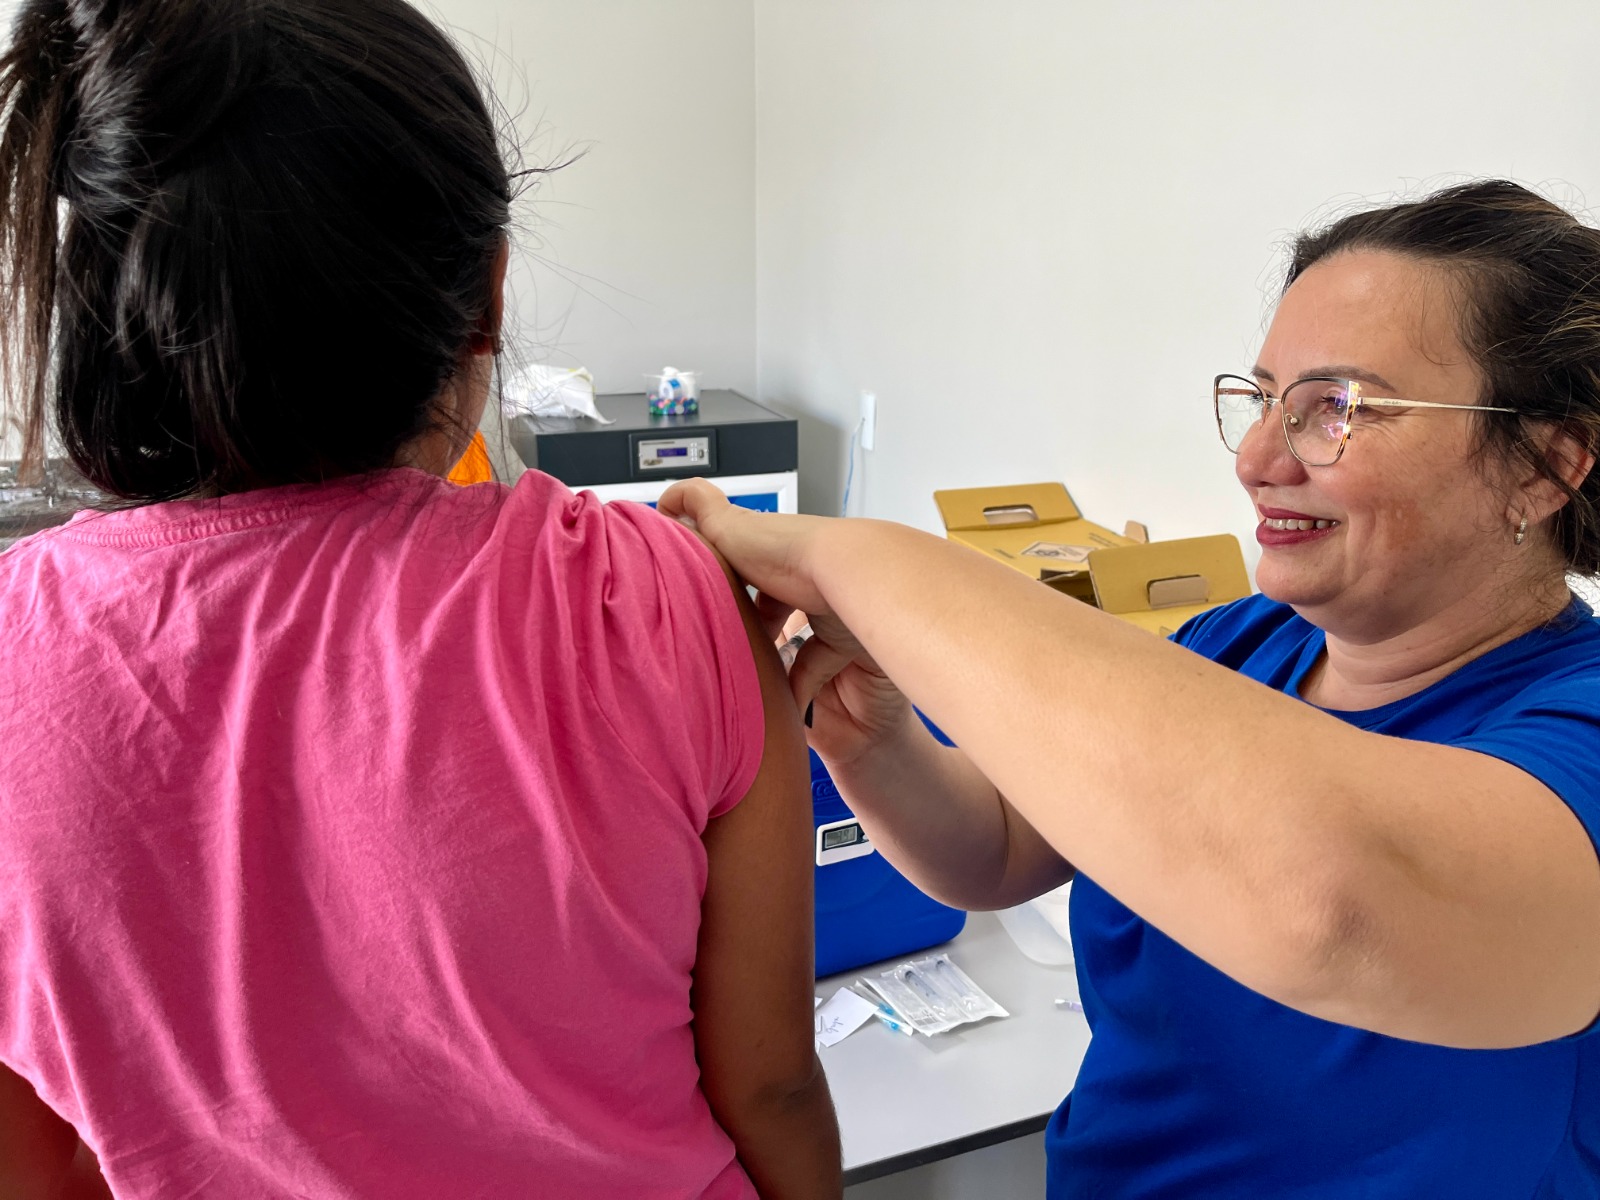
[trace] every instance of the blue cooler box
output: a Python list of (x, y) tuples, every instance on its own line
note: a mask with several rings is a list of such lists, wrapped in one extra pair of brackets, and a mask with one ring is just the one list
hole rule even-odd
[[(894, 868), (877, 852), (844, 802), (819, 757), (811, 751), (810, 760), (815, 830), (815, 930), (816, 976), (821, 977), (885, 959), (907, 955), (954, 938), (963, 929), (967, 914), (931, 899)], [(936, 729), (934, 735), (949, 744)]]

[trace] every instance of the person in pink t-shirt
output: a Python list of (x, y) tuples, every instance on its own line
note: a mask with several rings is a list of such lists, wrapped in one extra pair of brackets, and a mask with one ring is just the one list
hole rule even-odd
[(27, 462), (37, 466), (50, 430), (88, 480), (118, 500), (0, 554), (0, 1196), (419, 1198), (838, 1196), (839, 1134), (811, 1042), (811, 829), (804, 740), (781, 666), (741, 587), (691, 531), (640, 506), (603, 505), (542, 475), (459, 488), (444, 481), (481, 417), (497, 359), (512, 187), (484, 98), (449, 39), (401, 0), (21, 0), (0, 69), (0, 355)]

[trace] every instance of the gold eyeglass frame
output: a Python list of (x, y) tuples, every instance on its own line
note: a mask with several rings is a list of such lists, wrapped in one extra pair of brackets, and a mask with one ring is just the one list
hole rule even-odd
[[(1264, 402), (1261, 420), (1265, 420), (1267, 409), (1275, 403), (1278, 407), (1285, 444), (1295, 458), (1306, 466), (1333, 466), (1342, 455), (1352, 433), (1356, 417), (1363, 407), (1388, 408), (1418, 408), (1513, 413), (1518, 410), (1506, 407), (1438, 402), (1428, 402), (1364, 395), (1361, 381), (1336, 377), (1309, 377), (1295, 380), (1286, 388), (1285, 392), (1304, 383), (1331, 383), (1341, 385), (1351, 398), (1350, 409), (1344, 420), (1344, 431), (1332, 458), (1325, 462), (1314, 462), (1303, 457), (1296, 448), (1290, 436), (1289, 413), (1279, 399), (1268, 396), (1259, 386), (1246, 377), (1230, 374), (1218, 374), (1213, 380), (1213, 400), (1214, 414), (1220, 438), (1231, 453), (1238, 454), (1238, 450), (1228, 445), (1223, 426), (1221, 402), (1223, 396), (1257, 396)], [(1235, 381), (1244, 386), (1230, 388), (1224, 386), (1224, 381)]]

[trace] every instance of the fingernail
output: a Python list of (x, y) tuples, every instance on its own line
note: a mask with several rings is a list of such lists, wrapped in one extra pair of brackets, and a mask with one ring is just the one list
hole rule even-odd
[(814, 701), (808, 705), (804, 715), (804, 725), (808, 728), (813, 727), (814, 705)]

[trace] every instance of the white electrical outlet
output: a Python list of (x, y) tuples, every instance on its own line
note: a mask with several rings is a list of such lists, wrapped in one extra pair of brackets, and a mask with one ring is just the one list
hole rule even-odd
[(873, 450), (875, 443), (876, 405), (875, 392), (861, 391), (860, 398), (861, 444), (863, 450)]

